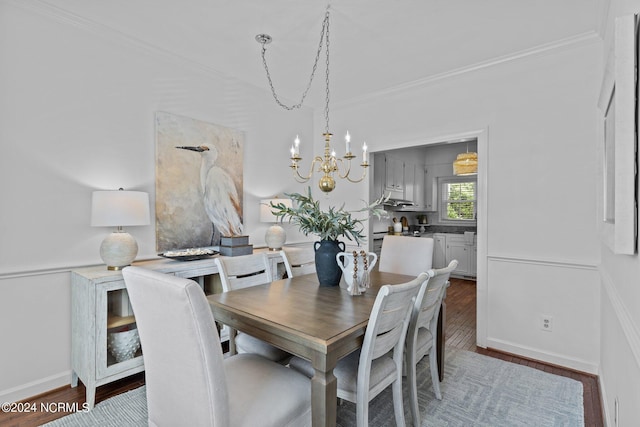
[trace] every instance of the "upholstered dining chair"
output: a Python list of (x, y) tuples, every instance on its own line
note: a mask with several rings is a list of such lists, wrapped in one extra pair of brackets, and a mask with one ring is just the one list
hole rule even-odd
[(407, 381), (409, 392), (409, 400), (414, 427), (420, 427), (420, 419), (417, 395), (417, 382), (416, 365), (424, 356), (429, 355), (430, 371), (434, 392), (437, 399), (442, 400), (438, 370), (438, 364), (435, 352), (437, 335), (436, 331), (441, 304), (448, 286), (450, 274), (457, 267), (458, 261), (453, 259), (446, 268), (431, 270), (427, 272), (428, 278), (422, 286), (416, 298), (407, 333), (405, 354)]
[[(391, 384), (395, 417), (397, 426), (401, 427), (405, 425), (402, 391), (402, 366), (406, 333), (414, 302), (423, 282), (427, 279), (427, 273), (422, 273), (413, 280), (403, 284), (382, 286), (377, 294), (365, 333), (362, 348), (339, 360), (333, 372), (337, 380), (337, 397), (356, 403), (356, 426), (363, 427), (368, 425), (369, 402)], [(311, 378), (315, 372), (309, 361), (295, 356), (290, 360), (290, 367), (303, 373)]]
[(434, 242), (432, 238), (404, 236), (386, 235), (383, 240), (381, 251), (378, 263), (378, 270), (382, 272), (386, 272), (403, 274), (415, 276), (432, 268)]
[(311, 426), (310, 381), (304, 375), (254, 354), (243, 354), (224, 358), (214, 319), (208, 302), (201, 288), (194, 281), (137, 267), (125, 267), (123, 274), (139, 331), (146, 373), (145, 377), (149, 426), (175, 426), (179, 425), (224, 427), (237, 426)]
[[(215, 260), (222, 286), (224, 292), (268, 283), (272, 281), (271, 269), (268, 258), (263, 254), (252, 254), (243, 256), (227, 257), (217, 257)], [(258, 354), (270, 360), (285, 364), (292, 355), (282, 350), (248, 334), (229, 328), (229, 355), (240, 353), (253, 353)]]
[(283, 259), (287, 275), (289, 278), (302, 275), (314, 273), (316, 272), (315, 258), (315, 251), (313, 247), (292, 247), (288, 248), (284, 248), (280, 253)]

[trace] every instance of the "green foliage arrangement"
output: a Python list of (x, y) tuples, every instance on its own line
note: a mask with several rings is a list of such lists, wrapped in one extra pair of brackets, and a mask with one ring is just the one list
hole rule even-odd
[[(336, 241), (341, 235), (359, 244), (366, 241), (363, 235), (363, 224), (371, 215), (380, 218), (387, 217), (387, 213), (381, 206), (385, 198), (379, 199), (357, 211), (344, 211), (344, 204), (338, 209), (331, 207), (326, 211), (321, 210), (319, 201), (313, 199), (310, 186), (306, 195), (295, 193), (285, 193), (285, 195), (293, 200), (295, 206), (290, 208), (281, 203), (271, 203), (272, 213), (281, 221), (287, 220), (291, 223), (297, 225), (304, 235), (315, 234), (322, 240), (329, 240)], [(365, 218), (360, 219), (351, 215), (365, 212), (369, 215)]]

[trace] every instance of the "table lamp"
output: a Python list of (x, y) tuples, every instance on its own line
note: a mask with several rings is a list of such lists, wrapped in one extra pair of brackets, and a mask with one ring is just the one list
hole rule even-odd
[(100, 255), (109, 270), (119, 270), (131, 264), (137, 255), (138, 247), (136, 240), (128, 233), (122, 230), (122, 226), (138, 226), (150, 224), (149, 201), (148, 193), (136, 191), (125, 191), (121, 188), (118, 190), (108, 191), (94, 191), (92, 195), (92, 207), (91, 226), (106, 226), (117, 227), (115, 231), (106, 237), (103, 241), (100, 248)]
[(286, 232), (281, 226), (277, 224), (278, 219), (272, 212), (271, 203), (276, 204), (283, 204), (287, 207), (292, 207), (292, 199), (282, 199), (276, 198), (274, 199), (265, 199), (260, 201), (260, 222), (273, 223), (273, 225), (268, 228), (265, 234), (265, 241), (270, 251), (280, 251), (286, 242)]

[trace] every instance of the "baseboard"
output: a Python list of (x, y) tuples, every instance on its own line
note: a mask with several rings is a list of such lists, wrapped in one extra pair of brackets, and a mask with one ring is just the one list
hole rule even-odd
[(500, 351), (509, 353), (526, 358), (540, 361), (592, 375), (597, 375), (599, 368), (597, 364), (579, 359), (573, 358), (558, 354), (547, 352), (532, 348), (519, 345), (493, 338), (487, 338), (487, 347)]
[(456, 278), (460, 279), (473, 281), (477, 281), (477, 276), (466, 275), (462, 275), (456, 274), (451, 273), (450, 276), (452, 278)]
[(50, 391), (70, 384), (71, 375), (71, 371), (68, 371), (44, 378), (5, 390), (0, 390), (0, 402), (18, 402)]

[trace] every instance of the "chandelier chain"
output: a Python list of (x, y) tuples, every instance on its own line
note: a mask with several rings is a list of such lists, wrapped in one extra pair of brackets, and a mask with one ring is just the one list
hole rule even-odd
[(329, 132), (329, 108), (330, 92), (329, 85), (330, 80), (329, 52), (330, 48), (329, 33), (329, 12), (327, 9), (326, 16), (326, 35), (325, 33), (326, 41), (325, 43), (326, 47), (326, 92), (325, 115), (325, 133), (328, 134)]
[(287, 110), (299, 109), (303, 104), (309, 91), (314, 78), (325, 39), (326, 39), (327, 49), (327, 105), (325, 113), (327, 118), (327, 129), (328, 127), (328, 68), (329, 54), (328, 50), (329, 10), (328, 6), (327, 9), (322, 26), (319, 44), (309, 80), (299, 102), (292, 105), (288, 105), (282, 102), (276, 92), (266, 59), (266, 47), (267, 41), (263, 39), (261, 53), (263, 65), (266, 72), (267, 79), (274, 99), (278, 105)]

